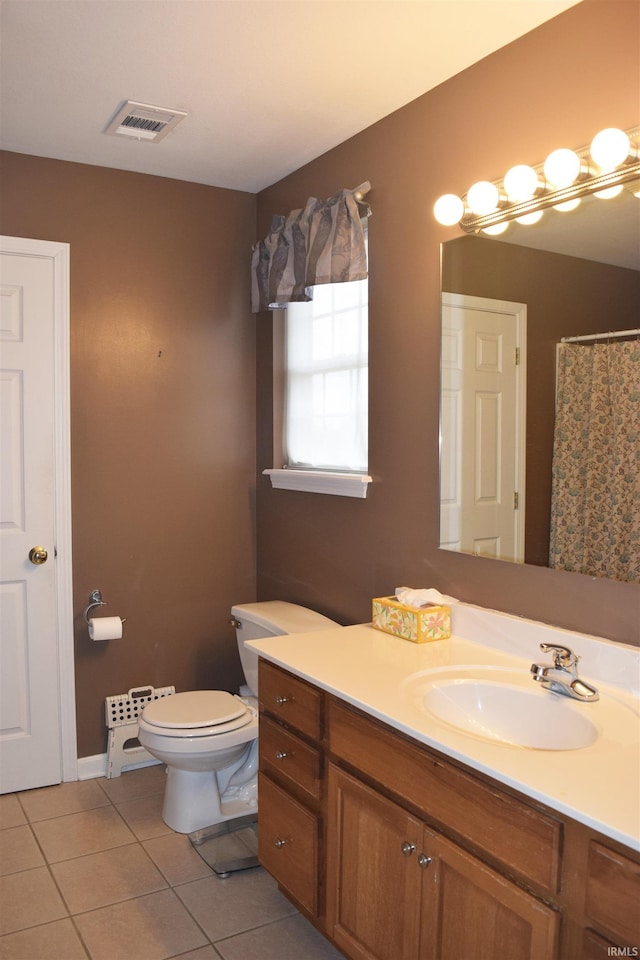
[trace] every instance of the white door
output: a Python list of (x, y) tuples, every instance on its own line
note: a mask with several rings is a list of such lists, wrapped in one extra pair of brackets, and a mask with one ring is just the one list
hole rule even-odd
[(71, 567), (68, 372), (68, 245), (4, 237), (0, 241), (0, 632), (0, 794), (77, 778), (73, 680), (73, 624), (71, 602)]
[(526, 305), (460, 295), (443, 294), (441, 498), (441, 546), (474, 554), (518, 561), (524, 561), (525, 342)]

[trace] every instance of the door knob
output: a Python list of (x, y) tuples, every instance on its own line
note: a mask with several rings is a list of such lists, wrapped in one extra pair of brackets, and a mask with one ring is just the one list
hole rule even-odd
[(42, 565), (48, 560), (48, 553), (45, 547), (40, 545), (32, 548), (29, 553), (29, 559), (32, 564), (37, 565)]

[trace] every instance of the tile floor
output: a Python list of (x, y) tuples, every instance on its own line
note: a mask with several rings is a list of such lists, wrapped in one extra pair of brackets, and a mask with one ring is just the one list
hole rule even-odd
[(233, 874), (226, 879), (218, 878), (191, 846), (187, 837), (173, 832), (160, 818), (165, 768), (157, 765), (123, 773), (121, 778), (89, 780), (0, 796), (0, 960), (165, 960), (176, 957), (193, 960), (343, 960), (342, 954), (330, 945), (278, 890), (272, 878), (260, 867)]

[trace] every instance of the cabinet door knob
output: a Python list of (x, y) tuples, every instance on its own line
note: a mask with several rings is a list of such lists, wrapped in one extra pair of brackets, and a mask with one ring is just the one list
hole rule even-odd
[(275, 699), (276, 704), (281, 705), (286, 703), (289, 702), (291, 698), (287, 696), (276, 696)]
[(287, 843), (287, 839), (276, 839), (273, 845), (277, 848), (281, 848)]
[(416, 844), (406, 841), (402, 843), (401, 849), (404, 856), (410, 856), (416, 849)]
[(288, 753), (283, 751), (277, 751), (275, 754), (275, 758), (278, 760), (283, 760), (288, 757)]
[(424, 869), (428, 867), (432, 862), (432, 858), (425, 855), (421, 853), (418, 857), (418, 862), (417, 860), (419, 866)]

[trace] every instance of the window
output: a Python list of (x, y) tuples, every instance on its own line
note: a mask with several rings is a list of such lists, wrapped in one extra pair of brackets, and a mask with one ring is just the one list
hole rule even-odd
[(368, 284), (366, 280), (319, 285), (314, 288), (314, 298), (311, 302), (289, 304), (286, 312), (284, 338), (284, 438), (285, 470), (268, 471), (274, 486), (364, 497), (371, 478), (366, 476), (368, 465)]
[(313, 302), (289, 305), (285, 325), (286, 375), (285, 392), (285, 443), (289, 466), (367, 472), (368, 408), (367, 280), (353, 282), (323, 285), (315, 288)]

